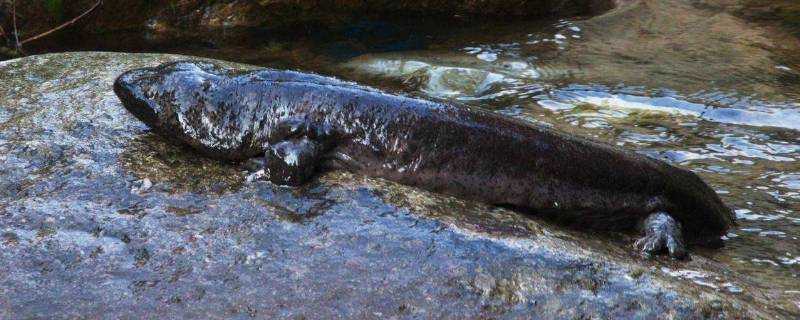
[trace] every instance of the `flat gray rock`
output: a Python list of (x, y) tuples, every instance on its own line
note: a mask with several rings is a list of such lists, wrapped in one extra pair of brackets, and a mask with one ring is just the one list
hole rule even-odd
[(250, 182), (241, 167), (200, 158), (190, 151), (164, 143), (125, 110), (110, 89), (114, 78), (123, 71), (183, 58), (172, 55), (106, 53), (69, 53), (34, 56), (0, 63), (0, 267), (0, 318), (344, 318), (556, 318), (788, 318), (792, 316), (766, 307), (764, 295), (714, 261), (696, 255), (692, 262), (642, 261), (628, 253), (627, 238), (564, 230), (508, 211), (462, 201), (379, 180), (338, 172), (329, 173), (305, 188), (292, 189), (258, 181)]

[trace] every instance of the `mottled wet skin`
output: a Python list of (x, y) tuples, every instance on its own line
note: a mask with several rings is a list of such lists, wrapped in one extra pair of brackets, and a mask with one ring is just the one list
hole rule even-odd
[(115, 91), (127, 109), (165, 138), (191, 147), (210, 157), (227, 160), (241, 160), (264, 156), (266, 178), (278, 184), (303, 185), (317, 172), (328, 169), (340, 169), (386, 179), (432, 191), (501, 206), (508, 206), (583, 229), (632, 230), (647, 217), (646, 235), (638, 244), (648, 255), (666, 249), (676, 258), (684, 255), (680, 226), (690, 243), (717, 244), (733, 222), (732, 213), (708, 186), (692, 173), (644, 156), (503, 116), (467, 107), (393, 95), (332, 78), (289, 71), (267, 70), (244, 73), (207, 63), (186, 61), (126, 72), (115, 82)]

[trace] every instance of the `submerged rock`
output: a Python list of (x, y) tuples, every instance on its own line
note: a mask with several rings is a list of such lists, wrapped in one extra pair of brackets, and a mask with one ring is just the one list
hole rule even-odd
[[(566, 83), (639, 86), (668, 89), (688, 95), (704, 92), (710, 94), (736, 91), (752, 93), (754, 98), (776, 101), (796, 100), (800, 79), (798, 71), (800, 64), (796, 52), (800, 51), (800, 41), (785, 30), (751, 22), (738, 16), (733, 5), (720, 5), (724, 0), (685, 1), (681, 0), (636, 0), (585, 20), (560, 20), (546, 27), (531, 26), (527, 29), (499, 28), (475, 31), (452, 44), (463, 46), (459, 52), (440, 48), (410, 52), (397, 51), (365, 54), (342, 64), (342, 68), (358, 77), (366, 75), (384, 78), (399, 78), (427, 95), (455, 97), (465, 100), (495, 98), (523, 91), (539, 94), (544, 84), (562, 86)], [(469, 90), (460, 90), (452, 85), (464, 80), (474, 81)]]
[[(774, 100), (784, 100), (791, 97), (784, 96), (781, 87), (797, 85), (798, 78), (790, 72), (776, 67), (783, 64), (794, 65), (800, 41), (780, 28), (771, 28), (751, 23), (735, 14), (732, 3), (758, 2), (745, 0), (734, 1), (716, 0), (691, 1), (673, 0), (640, 0), (580, 23), (585, 32), (583, 40), (565, 53), (562, 61), (582, 64), (583, 73), (588, 81), (607, 83), (628, 83), (653, 87), (664, 87), (689, 93), (707, 89), (747, 91), (757, 93), (764, 98)], [(722, 6), (719, 2), (725, 2), (730, 5)]]
[(242, 166), (200, 158), (190, 151), (177, 149), (148, 133), (146, 126), (127, 113), (110, 89), (115, 77), (126, 70), (183, 58), (172, 55), (104, 53), (69, 53), (27, 57), (0, 63), (0, 246), (0, 296), (4, 297), (0, 318), (52, 318), (97, 317), (108, 314), (131, 318), (145, 314), (158, 317), (355, 318), (566, 318), (674, 317), (679, 318), (791, 318), (790, 311), (763, 307), (769, 305), (759, 289), (717, 263), (698, 255), (690, 263), (644, 262), (626, 254), (617, 236), (593, 235), (565, 230), (504, 210), (458, 200), (383, 181), (337, 172), (328, 174), (305, 188), (291, 189), (257, 181), (248, 183)]
[[(435, 56), (428, 52), (402, 52), (398, 53), (366, 54), (355, 58), (340, 65), (343, 73), (349, 74), (356, 78), (394, 79), (403, 84), (405, 90), (417, 90), (431, 97), (456, 99), (464, 101), (494, 99), (509, 93), (509, 89), (543, 77), (543, 70), (523, 60), (496, 60), (486, 61), (456, 53), (441, 53)], [(548, 74), (544, 77), (552, 76)]]

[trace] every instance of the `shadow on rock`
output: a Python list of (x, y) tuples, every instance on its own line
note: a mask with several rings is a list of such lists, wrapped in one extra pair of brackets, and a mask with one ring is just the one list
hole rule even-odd
[(245, 180), (246, 173), (236, 164), (223, 162), (199, 156), (194, 152), (186, 148), (176, 146), (153, 134), (144, 134), (133, 139), (120, 156), (121, 167), (134, 176), (141, 179), (147, 179), (164, 191), (175, 193), (188, 191), (198, 193), (209, 192), (221, 194), (235, 191), (241, 188)]

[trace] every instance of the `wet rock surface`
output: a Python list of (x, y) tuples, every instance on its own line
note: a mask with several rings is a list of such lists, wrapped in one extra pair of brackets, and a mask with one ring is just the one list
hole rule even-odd
[(305, 318), (589, 318), (641, 317), (690, 318), (791, 318), (793, 311), (770, 307), (766, 297), (756, 286), (716, 262), (698, 255), (691, 262), (641, 261), (629, 254), (627, 236), (587, 234), (555, 227), (503, 210), (432, 194), (388, 182), (337, 172), (328, 174), (305, 188), (291, 189), (257, 181), (250, 183), (239, 165), (211, 161), (161, 141), (125, 111), (110, 89), (115, 76), (126, 70), (183, 58), (171, 55), (92, 53), (70, 53), (27, 57), (0, 63), (0, 218), (0, 318), (91, 318), (109, 314), (121, 317)]

